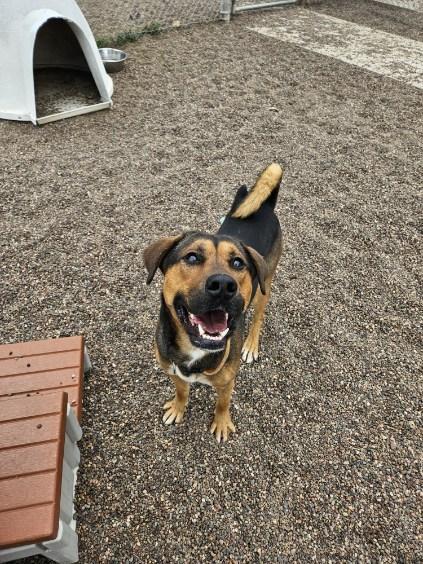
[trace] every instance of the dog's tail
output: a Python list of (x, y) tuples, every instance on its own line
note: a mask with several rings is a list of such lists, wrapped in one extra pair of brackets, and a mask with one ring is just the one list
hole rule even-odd
[(255, 213), (266, 200), (269, 200), (273, 208), (274, 208), (283, 174), (283, 170), (279, 164), (272, 163), (264, 170), (257, 180), (254, 186), (246, 195), (246, 196), (231, 214), (232, 217), (237, 218), (246, 218)]

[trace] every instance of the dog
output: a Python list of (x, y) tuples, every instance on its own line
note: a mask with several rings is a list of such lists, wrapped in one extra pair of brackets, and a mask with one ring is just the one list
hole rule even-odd
[[(194, 231), (160, 239), (144, 250), (144, 262), (148, 274), (147, 284), (151, 283), (157, 270), (161, 270), (164, 276), (161, 298), (161, 306), (155, 340), (156, 357), (161, 367), (171, 378), (175, 387), (175, 397), (164, 405), (163, 421), (167, 424), (181, 423), (188, 402), (190, 383), (199, 382), (213, 386), (217, 394), (214, 418), (210, 430), (219, 442), (227, 440), (231, 432), (235, 432), (229, 409), (231, 397), (241, 358), (248, 363), (258, 359), (260, 333), (273, 279), (282, 251), (282, 229), (274, 211), (283, 174), (282, 168), (274, 163), (265, 168), (250, 192), (244, 184), (237, 190), (231, 209), (215, 235)], [(243, 343), (245, 315), (250, 304), (255, 308), (249, 333)]]

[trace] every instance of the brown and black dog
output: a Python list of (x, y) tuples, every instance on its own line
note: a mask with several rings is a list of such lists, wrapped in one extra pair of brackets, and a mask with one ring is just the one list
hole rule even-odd
[[(190, 232), (158, 240), (144, 250), (144, 260), (148, 273), (147, 285), (151, 282), (158, 268), (162, 270), (164, 277), (160, 313), (156, 334), (156, 356), (162, 368), (173, 380), (176, 390), (175, 397), (164, 405), (165, 413), (163, 419), (166, 424), (181, 423), (188, 401), (190, 383), (199, 382), (214, 386), (218, 396), (211, 430), (218, 442), (227, 440), (229, 433), (235, 431), (229, 411), (230, 401), (241, 356), (246, 363), (258, 359), (259, 339), (265, 308), (269, 298), (271, 284), (282, 250), (282, 233), (278, 219), (274, 211), (282, 175), (282, 168), (274, 163), (266, 168), (250, 191), (244, 185), (239, 188), (230, 211), (216, 234), (211, 235), (199, 232)], [(255, 310), (248, 336), (243, 344), (245, 312), (251, 303)]]

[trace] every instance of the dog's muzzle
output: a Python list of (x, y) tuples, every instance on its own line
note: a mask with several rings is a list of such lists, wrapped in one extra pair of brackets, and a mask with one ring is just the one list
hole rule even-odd
[(243, 300), (238, 291), (238, 284), (234, 279), (226, 274), (214, 274), (207, 279), (203, 289), (187, 299), (180, 295), (174, 300), (174, 306), (179, 319), (187, 333), (193, 345), (199, 348), (219, 351), (225, 348), (227, 339), (235, 327), (238, 316), (242, 313), (243, 305)]

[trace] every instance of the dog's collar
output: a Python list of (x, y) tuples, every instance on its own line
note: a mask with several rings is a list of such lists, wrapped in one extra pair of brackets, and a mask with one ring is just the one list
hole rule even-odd
[(230, 350), (230, 337), (227, 341), (225, 349), (224, 354), (221, 361), (217, 367), (213, 370), (205, 370), (203, 373), (207, 376), (212, 376), (214, 375), (222, 369), (228, 358)]

